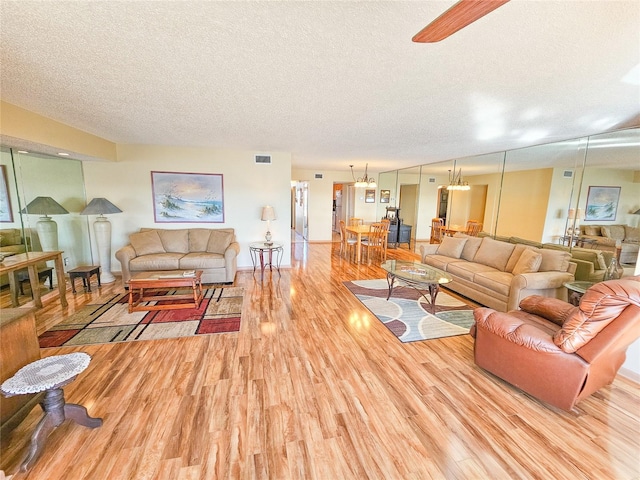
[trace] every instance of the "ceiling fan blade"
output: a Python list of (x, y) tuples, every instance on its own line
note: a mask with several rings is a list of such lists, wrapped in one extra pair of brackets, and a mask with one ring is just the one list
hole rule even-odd
[(461, 0), (455, 4), (423, 29), (412, 38), (412, 42), (425, 43), (431, 43), (440, 41), (508, 2), (510, 0)]

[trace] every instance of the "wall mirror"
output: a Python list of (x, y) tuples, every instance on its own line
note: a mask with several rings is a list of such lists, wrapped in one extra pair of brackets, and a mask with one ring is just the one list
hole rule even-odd
[(10, 148), (4, 147), (0, 150), (0, 162), (4, 167), (11, 207), (12, 222), (0, 222), (0, 229), (14, 228), (21, 230), (22, 242), (28, 250), (35, 251), (42, 250), (42, 242), (37, 231), (37, 225), (43, 215), (28, 213), (25, 208), (37, 197), (47, 197), (53, 199), (70, 213), (50, 216), (57, 226), (57, 235), (58, 249), (63, 251), (66, 261), (65, 270), (70, 269), (82, 264), (92, 264), (88, 217), (79, 215), (86, 204), (83, 173), (81, 161), (43, 155), (35, 153), (22, 153)]

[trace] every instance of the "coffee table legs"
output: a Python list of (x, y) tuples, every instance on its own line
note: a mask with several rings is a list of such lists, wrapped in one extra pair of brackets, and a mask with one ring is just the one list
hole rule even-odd
[(102, 425), (102, 419), (98, 418), (90, 417), (85, 407), (75, 404), (65, 404), (64, 395), (62, 388), (54, 388), (46, 391), (42, 406), (45, 413), (32, 435), (30, 448), (27, 456), (21, 465), (21, 470), (26, 471), (32, 466), (44, 449), (48, 437), (53, 430), (60, 425), (67, 419), (71, 420), (81, 425), (91, 428), (95, 428)]
[[(435, 314), (436, 308), (436, 298), (439, 291), (439, 284), (435, 283), (431, 283), (426, 286), (429, 293), (430, 298), (427, 298), (424, 290), (419, 289), (415, 284), (411, 283), (404, 279), (402, 280), (409, 286), (410, 286), (420, 293), (423, 298), (429, 303), (429, 309), (430, 313)], [(387, 280), (389, 288), (388, 294), (386, 300), (388, 301), (391, 296), (395, 281), (396, 276), (391, 273), (387, 273)], [(424, 284), (419, 284), (420, 287), (424, 288)]]

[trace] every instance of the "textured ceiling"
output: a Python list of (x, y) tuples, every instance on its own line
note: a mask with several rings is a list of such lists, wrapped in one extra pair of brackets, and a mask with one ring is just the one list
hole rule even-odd
[(342, 170), (352, 163), (378, 171), (583, 136), (634, 124), (640, 115), (640, 1), (512, 1), (438, 44), (412, 44), (411, 37), (455, 2), (449, 1), (330, 2), (102, 1), (0, 1), (1, 99), (10, 103), (118, 143), (194, 146), (246, 149), (262, 153), (291, 151), (295, 167)]

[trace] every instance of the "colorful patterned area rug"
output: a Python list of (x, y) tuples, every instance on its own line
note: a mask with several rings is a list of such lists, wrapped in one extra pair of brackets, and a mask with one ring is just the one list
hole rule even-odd
[(440, 289), (436, 299), (435, 315), (430, 313), (430, 305), (415, 288), (407, 286), (395, 286), (388, 302), (386, 298), (388, 293), (388, 284), (386, 279), (344, 282), (345, 286), (403, 343), (424, 340), (467, 334), (473, 322), (473, 311), (474, 307)]
[[(124, 294), (116, 294), (106, 298), (102, 298), (94, 304), (86, 305), (54, 327), (41, 335), (39, 341), (41, 348), (145, 340), (161, 339), (239, 331), (243, 300), (244, 289), (240, 287), (205, 288), (199, 308), (188, 308), (169, 310), (143, 311), (128, 313), (128, 292)], [(169, 299), (152, 303), (171, 304), (170, 296), (180, 292), (176, 290), (167, 290), (164, 293)]]

